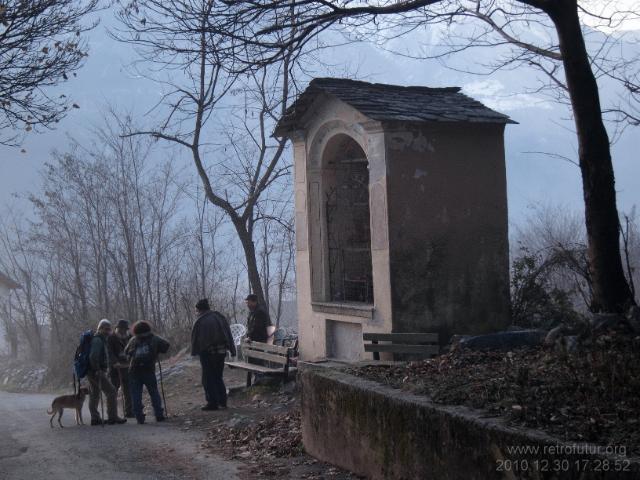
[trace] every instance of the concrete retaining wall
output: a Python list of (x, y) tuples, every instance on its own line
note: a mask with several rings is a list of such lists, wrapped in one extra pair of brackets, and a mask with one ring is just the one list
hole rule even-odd
[[(313, 456), (373, 479), (509, 479), (522, 478), (553, 479), (640, 478), (640, 458), (632, 459), (624, 455), (600, 455), (594, 451), (595, 446), (568, 444), (541, 433), (507, 426), (500, 419), (484, 418), (467, 408), (435, 405), (426, 398), (413, 395), (329, 368), (305, 366), (298, 377), (302, 388), (302, 431), (305, 448)], [(513, 448), (539, 449), (538, 453), (513, 452)]]

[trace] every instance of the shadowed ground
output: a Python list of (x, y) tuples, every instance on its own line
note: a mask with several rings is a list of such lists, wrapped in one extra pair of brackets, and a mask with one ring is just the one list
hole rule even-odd
[[(53, 395), (29, 394), (19, 394), (0, 392), (0, 480), (20, 480), (29, 479), (65, 480), (87, 478), (96, 479), (219, 479), (231, 480), (237, 478), (237, 466), (235, 462), (224, 460), (200, 449), (202, 434), (195, 431), (184, 431), (173, 425), (171, 420), (162, 424), (156, 424), (151, 416), (148, 423), (142, 426), (130, 422), (124, 425), (99, 427), (76, 426), (73, 412), (66, 409), (62, 419), (64, 430), (57, 427), (51, 430), (46, 412), (50, 406)], [(85, 401), (83, 416), (85, 422), (89, 424), (90, 415)]]

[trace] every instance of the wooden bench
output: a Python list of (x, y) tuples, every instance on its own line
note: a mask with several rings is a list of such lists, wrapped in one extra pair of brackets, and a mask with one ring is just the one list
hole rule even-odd
[[(423, 357), (432, 357), (438, 355), (440, 351), (439, 342), (439, 335), (436, 333), (363, 333), (363, 341), (369, 341), (372, 343), (365, 343), (364, 348), (365, 352), (373, 352), (373, 360), (380, 360), (380, 352), (390, 352), (393, 354), (412, 354), (419, 355)], [(391, 342), (389, 343), (378, 343), (380, 342)]]
[[(292, 348), (288, 347), (257, 342), (253, 342), (245, 339), (241, 343), (242, 353), (245, 361), (224, 361), (229, 368), (237, 368), (247, 371), (247, 387), (252, 385), (252, 374), (257, 373), (261, 373), (269, 375), (283, 375), (283, 382), (287, 381), (290, 371), (296, 368), (292, 366)], [(251, 359), (256, 359), (268, 362), (267, 365), (260, 365), (248, 362)], [(274, 364), (278, 367), (270, 366)]]

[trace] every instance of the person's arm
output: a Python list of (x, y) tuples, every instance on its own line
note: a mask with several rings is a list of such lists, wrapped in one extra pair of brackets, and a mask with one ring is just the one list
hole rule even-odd
[(245, 338), (250, 342), (253, 338), (253, 334), (254, 326), (255, 322), (253, 318), (253, 314), (249, 314), (246, 325), (247, 329), (247, 331), (245, 335)]
[(260, 317), (259, 321), (261, 333), (262, 334), (264, 335), (264, 341), (265, 343), (268, 339), (268, 327), (270, 324), (270, 319), (268, 314), (263, 310), (261, 310), (260, 313), (259, 317)]
[(135, 348), (135, 337), (132, 337), (129, 341), (124, 350), (124, 352), (128, 359), (132, 355)]
[(200, 353), (197, 345), (198, 341), (199, 333), (199, 329), (200, 323), (198, 318), (194, 324), (192, 329), (191, 336), (191, 355), (194, 356), (198, 355)]
[(155, 337), (157, 342), (157, 351), (162, 354), (167, 353), (170, 347), (170, 343), (165, 339), (161, 337), (156, 335)]

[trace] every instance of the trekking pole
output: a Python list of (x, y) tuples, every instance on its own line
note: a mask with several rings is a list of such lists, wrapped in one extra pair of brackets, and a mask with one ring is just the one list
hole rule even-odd
[(119, 380), (121, 397), (122, 402), (122, 408), (123, 416), (126, 416), (125, 401), (125, 396), (123, 382), (122, 373), (120, 367), (115, 367), (117, 368)]
[(101, 425), (103, 428), (105, 423), (104, 418), (104, 406), (103, 399), (101, 383), (102, 384), (101, 372), (98, 372), (98, 378), (99, 394), (100, 398), (101, 414)]
[(76, 385), (76, 375), (74, 370), (72, 377), (73, 377), (73, 381), (74, 395), (78, 395), (77, 394), (79, 390), (79, 385), (77, 390)]
[(161, 363), (159, 359), (158, 358), (158, 362), (160, 377), (161, 390), (164, 404), (165, 416), (167, 417), (169, 416), (167, 408), (166, 399), (165, 395), (163, 377)]

